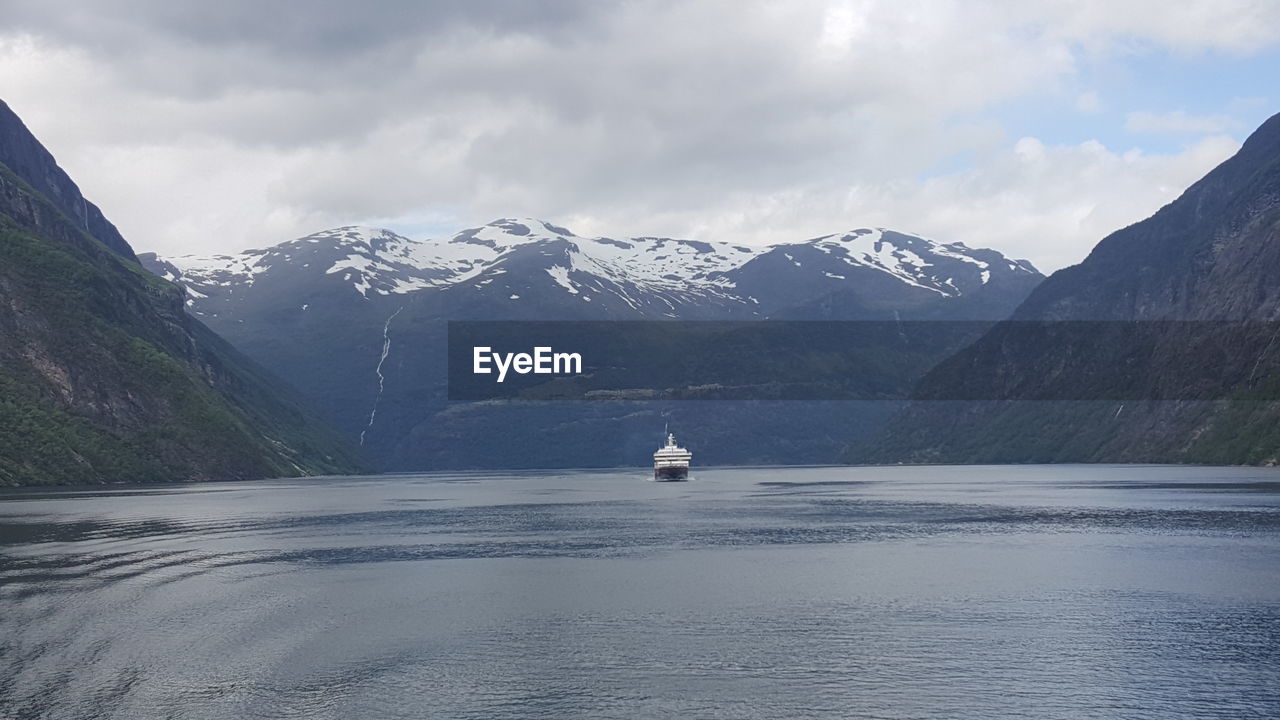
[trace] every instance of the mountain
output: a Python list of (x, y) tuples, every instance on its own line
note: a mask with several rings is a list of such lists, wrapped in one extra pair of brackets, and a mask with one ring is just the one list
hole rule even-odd
[[(51, 154), (36, 140), (17, 115), (0, 99), (0, 161), (10, 172), (27, 183), (28, 187), (68, 220), (74, 226), (123, 258), (137, 261), (133, 250), (96, 205), (86, 200), (69, 176), (59, 168)], [(9, 198), (11, 202), (17, 200), (16, 196)]]
[[(1019, 462), (1082, 461), (1250, 463), (1273, 464), (1280, 458), (1280, 405), (1276, 404), (1280, 357), (1275, 341), (1280, 331), (1280, 142), (1280, 117), (1271, 117), (1228, 159), (1151, 217), (1105, 237), (1081, 264), (1056, 272), (1029, 295), (1010, 318), (970, 347), (937, 366), (921, 380), (917, 395), (926, 400), (904, 411), (874, 440), (849, 456), (859, 461)], [(1053, 342), (1044, 342), (1044, 332), (1053, 332)]]
[(184, 312), (183, 289), (144, 270), (119, 232), (81, 192), (13, 112), (0, 101), (0, 485), (31, 484), (214, 480), (341, 472), (359, 469), (358, 452), (307, 411), (300, 400), (275, 378)]
[(559, 225), (528, 218), (500, 220), (438, 240), (413, 240), (384, 229), (342, 226), (265, 248), (222, 256), (140, 257), (146, 268), (187, 288), (187, 309), (262, 364), (292, 381), (333, 423), (389, 469), (626, 464), (643, 461), (666, 421), (686, 430), (681, 437), (700, 444), (702, 462), (831, 462), (845, 446), (850, 426), (871, 431), (896, 405), (867, 403), (687, 404), (637, 403), (450, 403), (445, 396), (447, 320), (726, 320), (997, 319), (1005, 316), (1043, 277), (1027, 262), (1007, 259), (998, 252), (945, 243), (884, 229), (863, 229), (770, 247), (655, 237), (582, 237)]
[(1001, 309), (974, 314), (998, 318), (1043, 277), (1028, 262), (1009, 260), (996, 251), (969, 248), (882, 229), (860, 229), (801, 242), (762, 247), (664, 238), (583, 238), (562, 227), (534, 219), (505, 219), (455, 234), (444, 241), (415, 241), (384, 229), (342, 226), (260, 250), (249, 250), (233, 255), (160, 257), (145, 253), (141, 259), (149, 269), (188, 288), (191, 312), (202, 318), (243, 321), (299, 299), (298, 310), (312, 298), (392, 302), (430, 289), (454, 297), (467, 306), (484, 305), (486, 315), (608, 319), (725, 318), (760, 319), (799, 305), (840, 299), (841, 316), (887, 317), (895, 311), (919, 312), (977, 297)]

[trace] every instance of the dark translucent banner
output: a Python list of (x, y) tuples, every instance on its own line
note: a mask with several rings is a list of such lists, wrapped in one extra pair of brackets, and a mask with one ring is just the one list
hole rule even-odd
[(448, 323), (448, 398), (455, 401), (520, 400), (955, 400), (1207, 400), (1246, 396), (1250, 399), (1280, 399), (1280, 389), (1271, 380), (1280, 369), (1280, 323), (1209, 322), (1103, 322), (789, 321), (721, 322), (486, 321)]

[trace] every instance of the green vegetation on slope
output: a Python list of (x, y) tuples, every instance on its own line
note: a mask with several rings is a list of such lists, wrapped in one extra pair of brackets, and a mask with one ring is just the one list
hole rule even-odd
[(313, 418), (281, 384), (183, 312), (181, 291), (83, 233), (48, 201), (0, 164), (0, 485), (211, 480), (348, 472), (360, 469), (357, 453), (328, 428)]

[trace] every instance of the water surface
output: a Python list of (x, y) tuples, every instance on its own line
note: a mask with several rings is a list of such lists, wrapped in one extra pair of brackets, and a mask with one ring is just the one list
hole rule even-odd
[(734, 718), (1280, 718), (1280, 472), (1271, 469), (1062, 466), (1018, 467), (703, 469), (688, 483), (652, 483), (636, 472), (460, 473), (179, 486), (0, 492), (0, 718), (632, 718), (701, 717)]

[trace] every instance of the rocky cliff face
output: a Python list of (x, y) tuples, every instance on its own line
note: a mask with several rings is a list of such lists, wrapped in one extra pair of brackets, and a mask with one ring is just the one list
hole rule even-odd
[(1081, 264), (1057, 272), (1028, 297), (1016, 314), (1015, 319), (1128, 320), (1269, 320), (1280, 317), (1280, 285), (1275, 274), (1280, 265), (1280, 243), (1275, 242), (1275, 219), (1280, 207), (1280, 115), (1272, 117), (1248, 138), (1239, 152), (1187, 189), (1183, 195), (1146, 220), (1106, 236)]
[(4, 102), (0, 100), (0, 162), (30, 185), (33, 190), (45, 198), (76, 227), (124, 258), (136, 260), (133, 250), (97, 206), (85, 199), (74, 182), (57, 164), (53, 157), (30, 133), (20, 119)]
[(346, 471), (358, 468), (357, 454), (313, 417), (280, 383), (185, 313), (183, 289), (145, 271), (114, 227), (87, 200), (14, 114), (0, 102), (0, 330), (0, 484), (213, 480)]
[[(1238, 152), (1150, 218), (1105, 237), (1082, 264), (1056, 272), (1029, 295), (1008, 322), (930, 372), (920, 384), (919, 396), (927, 399), (895, 419), (876, 441), (849, 456), (862, 461), (1173, 461), (1231, 463), (1275, 463), (1280, 445), (1280, 410), (1273, 387), (1280, 378), (1280, 343), (1275, 342), (1280, 312), (1280, 114), (1263, 123)], [(1038, 325), (1054, 329), (1052, 343), (1024, 328)]]

